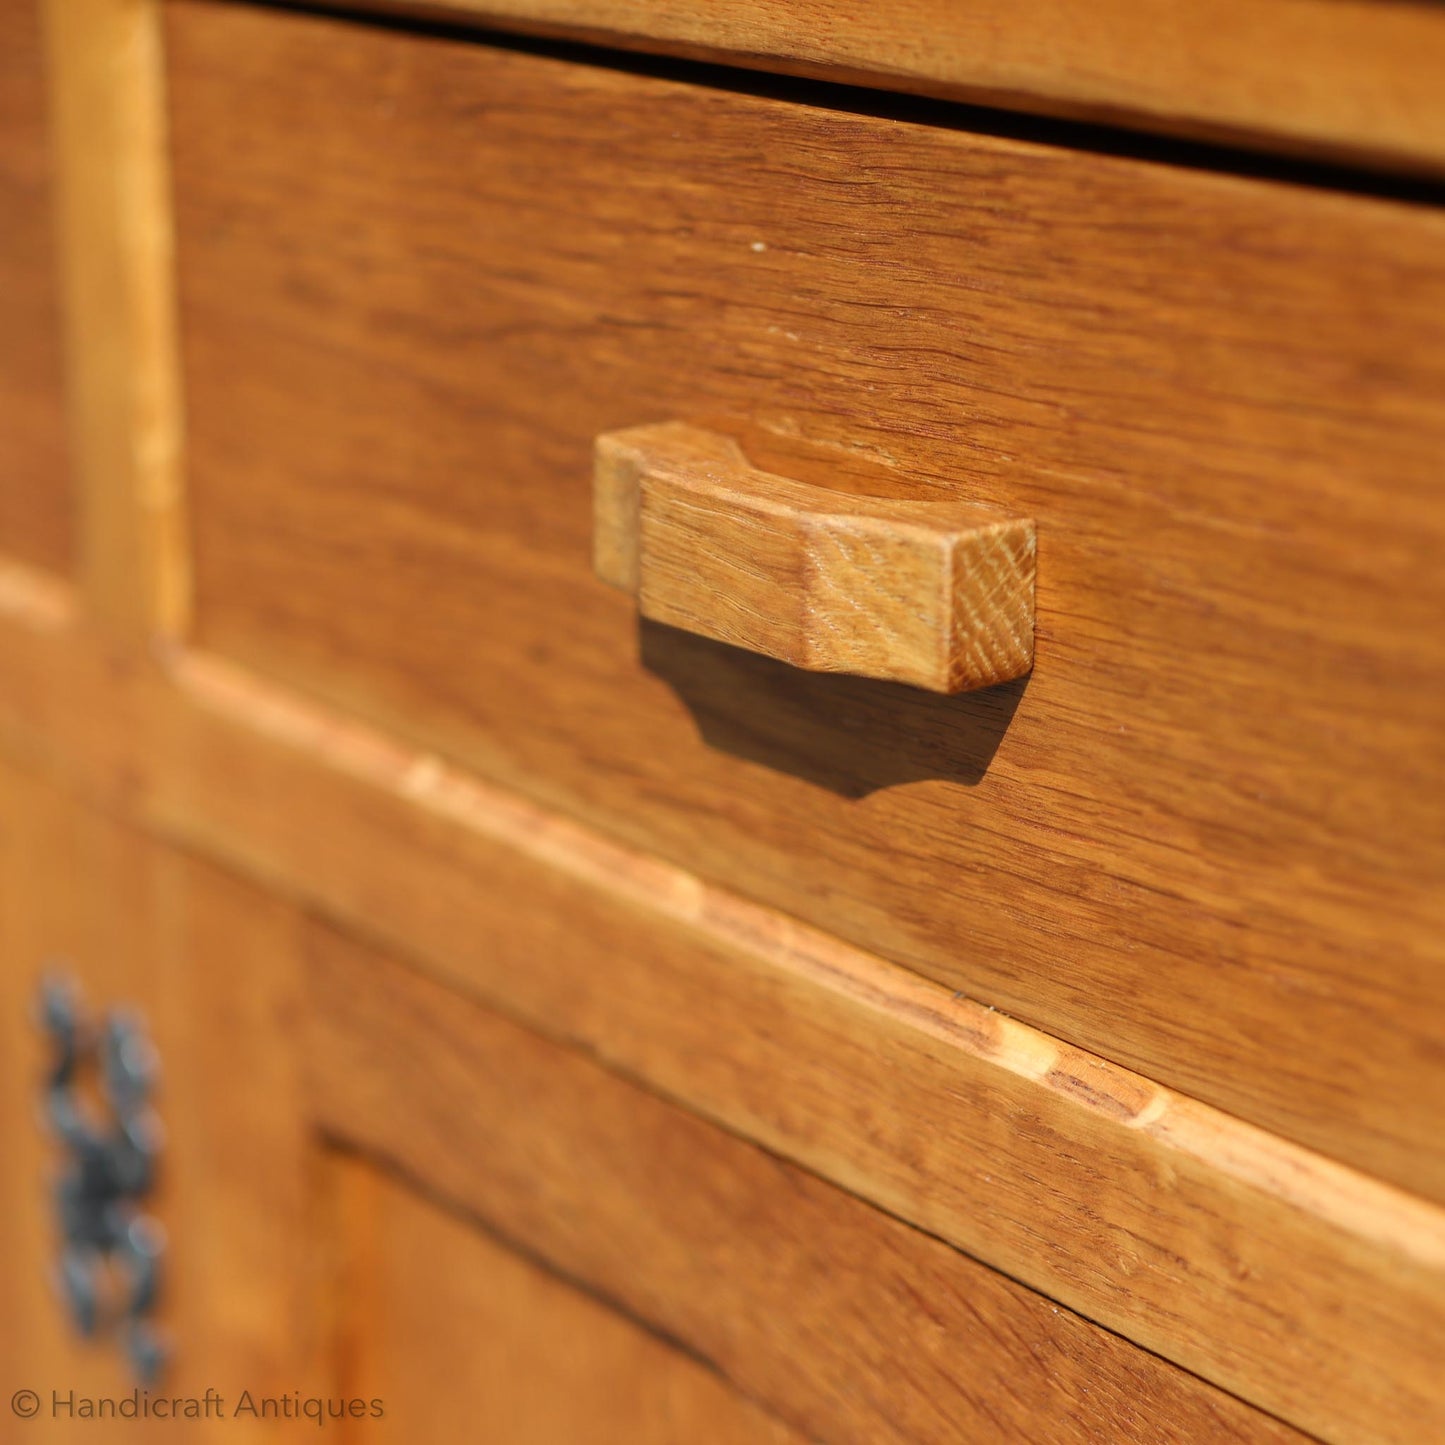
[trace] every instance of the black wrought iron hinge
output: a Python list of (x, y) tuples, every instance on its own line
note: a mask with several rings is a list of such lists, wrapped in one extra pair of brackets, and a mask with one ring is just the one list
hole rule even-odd
[(151, 1100), (158, 1075), (158, 1059), (140, 1018), (132, 1012), (113, 1008), (95, 1023), (83, 1015), (76, 986), (58, 974), (42, 982), (38, 1014), (54, 1050), (43, 1089), (43, 1117), (64, 1150), (64, 1162), (54, 1189), (60, 1240), (58, 1287), (76, 1328), (85, 1337), (116, 1335), (140, 1384), (153, 1384), (162, 1373), (169, 1352), (151, 1317), (159, 1294), (164, 1237), (159, 1224), (141, 1208), (155, 1181), (162, 1134)]

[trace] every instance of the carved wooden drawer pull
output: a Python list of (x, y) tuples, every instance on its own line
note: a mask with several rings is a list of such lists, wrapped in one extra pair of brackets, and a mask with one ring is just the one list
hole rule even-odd
[(862, 496), (789, 480), (751, 467), (732, 438), (673, 422), (601, 435), (596, 444), (594, 562), (599, 577), (636, 595), (642, 616), (808, 669), (892, 680), (947, 694), (981, 688), (1025, 675), (1033, 661), (1035, 524), (952, 500), (908, 500)]

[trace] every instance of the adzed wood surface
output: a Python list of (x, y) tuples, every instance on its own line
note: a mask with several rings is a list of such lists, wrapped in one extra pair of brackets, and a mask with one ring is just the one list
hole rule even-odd
[(1067, 0), (969, 0), (871, 0), (864, 6), (837, 0), (739, 0), (723, 5), (694, 0), (316, 0), (321, 5), (463, 21), (948, 97), (1050, 115), (1080, 117), (1147, 130), (1346, 159), (1438, 175), (1445, 171), (1445, 19), (1433, 4), (1393, 0), (1096, 0), (1084, 7)]
[[(350, 23), (186, 1), (167, 10), (200, 641), (596, 827), (1237, 1115), (1437, 1199), (1445, 1199), (1445, 668), (1445, 499), (1445, 215), (1421, 208), (839, 113)], [(755, 465), (804, 483), (892, 474), (1038, 523), (1036, 667), (1024, 683), (950, 700), (877, 682), (814, 676), (652, 623), (592, 576), (589, 481), (595, 436), (668, 416), (736, 436)]]
[[(313, 1108), (326, 1129), (381, 1153), (454, 1206), (474, 1213), (514, 1245), (538, 1256), (681, 1344), (743, 1394), (769, 1403), (806, 1437), (846, 1445), (918, 1445), (979, 1438), (1044, 1442), (1301, 1440), (1297, 1433), (813, 1177), (620, 1079), (576, 1051), (559, 1047), (372, 952), (318, 928), (310, 938)], [(435, 1364), (453, 1363), (459, 1379), (485, 1380), (489, 1342), (527, 1325), (527, 1301), (489, 1333), (474, 1261), (485, 1247), (432, 1220), (392, 1264), (399, 1241), (380, 1240), (383, 1299), (395, 1298), (394, 1330), (415, 1323), (400, 1355), (414, 1371), (428, 1366), (414, 1339), (435, 1333), (414, 1285), (426, 1286), (450, 1323), (478, 1322), (477, 1334), (447, 1328)], [(583, 1416), (560, 1401), (573, 1425), (550, 1439), (721, 1440), (740, 1407), (721, 1399), (680, 1433), (588, 1434)], [(553, 1314), (546, 1333), (550, 1351), (586, 1353), (593, 1343), (587, 1327), (572, 1337), (566, 1315)], [(519, 1266), (497, 1260), (502, 1302)], [(422, 1224), (416, 1205), (397, 1200), (398, 1219)], [(655, 1397), (655, 1375), (636, 1381), (638, 1401)], [(503, 1387), (503, 1400), (528, 1383), (526, 1376)], [(689, 1380), (704, 1405), (712, 1392)]]
[(599, 436), (594, 471), (594, 565), (601, 579), (636, 594), (640, 616), (811, 670), (902, 682), (946, 694), (987, 687), (1026, 675), (1032, 661), (1035, 540), (1032, 524), (950, 501), (870, 496), (790, 481), (752, 468), (734, 439), (686, 425), (664, 423)]
[(1147, 1347), (1327, 1439), (1414, 1442), (1440, 1430), (1437, 1341), (1445, 1330), (1445, 1216), (1439, 1208), (1265, 1134), (898, 969), (505, 794), (372, 730), (317, 709), (212, 657), (177, 653), (164, 675), (113, 658), (77, 637), (63, 602), (18, 575), (0, 575), (0, 675), (6, 679), (0, 745), (187, 847), (215, 857), (420, 965), (447, 982), (858, 1194)]
[(66, 456), (53, 207), (51, 139), (47, 123), (45, 61), (41, 43), (40, 0), (0, 0), (0, 553), (65, 574), (72, 566), (73, 520)]

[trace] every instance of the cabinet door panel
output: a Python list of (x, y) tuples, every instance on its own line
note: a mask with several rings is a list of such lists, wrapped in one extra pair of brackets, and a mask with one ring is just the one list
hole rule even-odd
[[(90, 1012), (121, 1005), (137, 1008), (158, 1051), (162, 1073), (155, 1103), (165, 1131), (157, 1188), (146, 1204), (168, 1235), (159, 1319), (175, 1353), (159, 1392), (184, 1397), (219, 1392), (210, 1419), (186, 1425), (186, 1439), (276, 1438), (278, 1423), (235, 1414), (238, 1398), (325, 1392), (330, 1340), (322, 1257), (309, 1246), (320, 1228), (316, 1149), (300, 1106), (294, 1033), (300, 1020), (296, 911), (195, 860), (166, 849), (0, 764), (0, 1109), (7, 1166), (0, 1173), (0, 1214), (7, 1238), (0, 1262), (0, 1398), (30, 1388), (41, 1397), (35, 1439), (93, 1438), (96, 1428), (147, 1435), (161, 1424), (85, 1420), (70, 1413), (69, 1398), (126, 1396), (135, 1385), (113, 1337), (85, 1344), (72, 1332), (51, 1285), (58, 1231), (49, 1189), (62, 1157), (37, 1118), (46, 1047), (34, 1020), (34, 992), (43, 967), (54, 964), (74, 979)], [(281, 1432), (314, 1430), (314, 1424), (281, 1421)]]
[[(50, 1196), (60, 1156), (40, 1125), (40, 1086), (48, 1052), (35, 1021), (36, 988), (46, 963), (66, 959), (91, 1001), (144, 1001), (152, 995), (149, 963), (139, 942), (143, 933), (144, 859), (117, 828), (98, 826), (37, 783), (0, 765), (0, 1098), (5, 1166), (0, 1171), (0, 1211), (5, 1241), (0, 1260), (0, 1398), (9, 1403), (18, 1390), (34, 1390), (43, 1404), (33, 1437), (52, 1441), (93, 1436), (96, 1426), (58, 1414), (51, 1408), (52, 1392), (90, 1397), (126, 1392), (132, 1387), (116, 1349), (82, 1347), (68, 1324), (52, 1282), (57, 1249), (56, 1217)], [(133, 909), (117, 908), (122, 897), (132, 899)], [(122, 1434), (143, 1432), (110, 1422)]]
[(294, 906), (79, 805), (51, 787), (0, 762), (0, 1134), (7, 1165), (0, 1173), (0, 1413), (18, 1391), (34, 1391), (40, 1406), (29, 1437), (43, 1441), (92, 1440), (98, 1428), (132, 1439), (168, 1438), (162, 1421), (85, 1418), (88, 1401), (125, 1400), (137, 1387), (114, 1337), (83, 1343), (70, 1325), (51, 1282), (59, 1235), (49, 1190), (62, 1153), (41, 1127), (38, 1103), (49, 1049), (35, 1019), (36, 988), (48, 968), (72, 978), (91, 1013), (120, 1004), (138, 1010), (161, 1058), (156, 1106), (166, 1131), (160, 1176), (145, 1206), (166, 1229), (165, 1284), (159, 1316), (174, 1359), (150, 1397), (210, 1400), (210, 1416), (182, 1426), (185, 1440), (314, 1439), (314, 1413), (378, 1399), (382, 1414), (345, 1419), (346, 1439), (443, 1440), (474, 1424), (477, 1438), (520, 1444), (569, 1440), (792, 1442), (799, 1438), (684, 1351), (501, 1245), (479, 1226), (409, 1193), (373, 1167), (329, 1147), (310, 1123), (299, 1073), (308, 1000), (300, 967), (305, 915)]

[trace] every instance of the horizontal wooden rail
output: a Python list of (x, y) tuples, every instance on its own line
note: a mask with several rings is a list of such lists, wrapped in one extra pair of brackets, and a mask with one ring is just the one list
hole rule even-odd
[(56, 773), (164, 835), (219, 858), (419, 963), (439, 978), (841, 1185), (1105, 1325), (1313, 1433), (1340, 1440), (1417, 1441), (1445, 1429), (1436, 1344), (1445, 1336), (1445, 1211), (1167, 1090), (902, 970), (633, 852), (206, 656), (174, 651), (159, 669), (115, 659), (67, 624), (54, 592), (0, 578), (0, 746)]
[(317, 924), (306, 945), (312, 1118), (329, 1134), (390, 1162), (407, 1180), (489, 1226), (508, 1241), (704, 1358), (736, 1389), (791, 1422), (805, 1438), (837, 1445), (916, 1445), (917, 1441), (974, 1440), (1160, 1445), (1208, 1440), (1302, 1442), (1293, 1430), (838, 1189), (598, 1065), (376, 952)]

